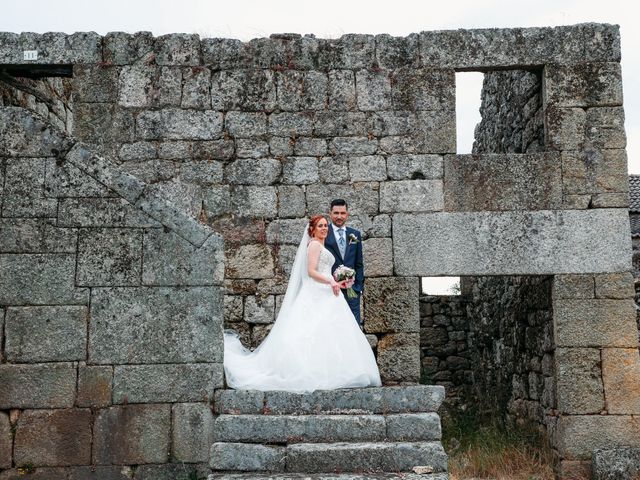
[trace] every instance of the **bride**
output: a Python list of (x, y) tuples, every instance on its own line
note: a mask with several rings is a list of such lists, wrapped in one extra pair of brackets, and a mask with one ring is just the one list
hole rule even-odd
[(230, 330), (224, 332), (224, 368), (228, 385), (235, 389), (280, 390), (303, 392), (352, 387), (381, 386), (381, 380), (372, 350), (340, 290), (346, 282), (336, 282), (330, 273), (335, 257), (323, 246), (329, 227), (326, 218), (320, 214), (312, 217), (306, 227), (295, 257), (286, 293), (275, 323), (269, 334), (253, 352), (243, 347), (236, 333)]

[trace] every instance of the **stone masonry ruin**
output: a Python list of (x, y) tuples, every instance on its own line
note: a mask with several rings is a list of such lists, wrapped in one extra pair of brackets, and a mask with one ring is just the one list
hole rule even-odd
[[(21, 478), (20, 468), (34, 468), (47, 478), (160, 478), (191, 471), (201, 475), (219, 471), (320, 472), (332, 468), (319, 445), (301, 447), (282, 434), (250, 440), (223, 422), (315, 421), (332, 409), (355, 410), (366, 403), (376, 441), (431, 441), (427, 448), (437, 474), (446, 470), (435, 412), (442, 401), (442, 387), (414, 386), (424, 379), (454, 387), (451, 378), (428, 378), (425, 368), (460, 371), (460, 379), (485, 408), (511, 422), (537, 421), (555, 451), (559, 478), (589, 472), (594, 449), (640, 445), (640, 374), (629, 234), (627, 170), (618, 26), (591, 23), (556, 28), (427, 31), (406, 36), (347, 34), (335, 40), (286, 33), (245, 42), (177, 34), (154, 37), (146, 33), (0, 34), (0, 477)], [(344, 197), (350, 203), (353, 226), (364, 232), (365, 292), (363, 301), (365, 330), (376, 354), (386, 389), (305, 398), (284, 394), (237, 394), (223, 388), (222, 331), (225, 326), (241, 332), (246, 345), (256, 345), (268, 332), (286, 287), (286, 278), (306, 216), (325, 212), (332, 197)], [(420, 276), (463, 276), (467, 336), (454, 355), (431, 353), (424, 336), (441, 326), (421, 321)], [(456, 155), (455, 72), (480, 71), (486, 75), (473, 155)], [(401, 470), (398, 453), (383, 453), (372, 469)], [(462, 341), (446, 329), (437, 331), (444, 343)], [(24, 61), (24, 51), (38, 51), (37, 61)], [(256, 463), (234, 458), (233, 447)]]

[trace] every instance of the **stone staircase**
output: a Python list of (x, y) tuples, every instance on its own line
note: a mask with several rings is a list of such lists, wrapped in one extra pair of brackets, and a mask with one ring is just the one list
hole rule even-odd
[(209, 480), (225, 478), (250, 479), (266, 478), (293, 479), (303, 478), (324, 479), (388, 479), (395, 478), (441, 480), (447, 479), (447, 458), (441, 443), (441, 425), (437, 411), (444, 398), (444, 388), (439, 386), (405, 386), (318, 391), (306, 394), (278, 391), (267, 392), (253, 391), (217, 390), (214, 400), (214, 443), (210, 450), (210, 465), (215, 473), (209, 476)]

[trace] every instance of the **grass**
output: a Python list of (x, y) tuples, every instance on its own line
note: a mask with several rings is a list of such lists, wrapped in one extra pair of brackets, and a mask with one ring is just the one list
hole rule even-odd
[(552, 452), (539, 432), (532, 425), (515, 428), (506, 428), (494, 419), (483, 417), (472, 411), (466, 411), (443, 417), (443, 444), (449, 456), (449, 466), (450, 480), (483, 479), (506, 480), (554, 480)]

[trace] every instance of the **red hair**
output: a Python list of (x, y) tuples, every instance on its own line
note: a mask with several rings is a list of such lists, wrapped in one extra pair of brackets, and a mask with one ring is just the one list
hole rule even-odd
[(317, 227), (318, 222), (323, 219), (327, 220), (326, 219), (324, 215), (314, 215), (310, 218), (309, 222), (308, 233), (310, 237), (313, 237), (314, 232)]

